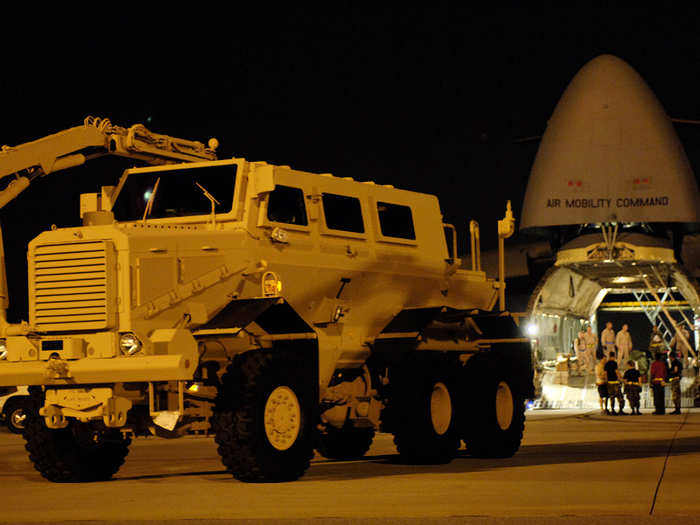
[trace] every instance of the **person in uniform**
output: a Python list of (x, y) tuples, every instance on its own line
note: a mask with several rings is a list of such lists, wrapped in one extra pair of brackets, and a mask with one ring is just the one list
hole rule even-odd
[[(625, 415), (624, 409), (625, 403), (622, 393), (619, 371), (614, 350), (611, 350), (604, 365), (604, 369), (607, 379), (607, 390), (610, 406), (610, 415)], [(618, 399), (619, 410), (616, 414), (615, 410), (615, 400)]]
[(654, 325), (650, 339), (649, 347), (649, 351), (652, 356), (656, 356), (657, 353), (664, 351), (664, 342), (661, 334), (658, 327)]
[(576, 338), (574, 340), (574, 348), (575, 354), (577, 358), (578, 368), (579, 375), (583, 375), (590, 372), (589, 365), (586, 354), (586, 347), (584, 333), (583, 331), (579, 331)]
[(597, 364), (595, 368), (596, 383), (599, 396), (599, 402), (601, 410), (601, 414), (609, 414), (608, 405), (607, 373), (604, 368), (607, 361), (606, 357), (602, 357)]
[(678, 355), (673, 355), (671, 359), (668, 374), (668, 382), (671, 387), (672, 396), (672, 400), (676, 409), (669, 414), (681, 414), (681, 378), (683, 365)]
[(650, 370), (650, 383), (652, 387), (655, 409), (654, 415), (661, 415), (665, 414), (665, 396), (664, 387), (668, 374), (668, 370), (665, 358), (665, 354), (662, 352), (657, 352), (653, 363)]
[(616, 336), (611, 322), (607, 322), (606, 327), (601, 334), (601, 344), (604, 355), (608, 356), (611, 352), (615, 352), (615, 346)]
[(628, 359), (627, 364), (628, 367), (623, 376), (625, 390), (625, 394), (629, 403), (632, 415), (641, 415), (640, 410), (640, 395), (641, 391), (640, 372), (636, 369), (634, 361)]
[(681, 325), (676, 333), (671, 340), (670, 345), (675, 354), (679, 357), (682, 362), (685, 362), (687, 351), (687, 347), (680, 336), (678, 332), (680, 332), (687, 342), (690, 343), (690, 334), (685, 325)]
[(581, 339), (582, 333), (580, 330), (575, 337), (572, 343), (573, 353), (576, 357), (576, 369), (579, 375), (581, 375), (583, 358), (581, 354)]
[(593, 332), (591, 326), (588, 326), (586, 332), (583, 336), (586, 350), (585, 351), (586, 367), (588, 370), (592, 370), (595, 368), (596, 350), (598, 342), (598, 338)]
[(617, 358), (618, 368), (619, 368), (630, 359), (630, 354), (633, 345), (632, 342), (631, 335), (628, 330), (629, 328), (628, 324), (623, 324), (622, 329), (617, 334), (615, 338), (615, 344), (617, 351)]

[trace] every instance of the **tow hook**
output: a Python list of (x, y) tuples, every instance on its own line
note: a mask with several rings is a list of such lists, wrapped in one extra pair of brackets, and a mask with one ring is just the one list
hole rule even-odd
[(60, 358), (58, 354), (55, 353), (50, 356), (47, 366), (45, 376), (50, 379), (67, 379), (72, 377), (69, 368), (68, 362)]

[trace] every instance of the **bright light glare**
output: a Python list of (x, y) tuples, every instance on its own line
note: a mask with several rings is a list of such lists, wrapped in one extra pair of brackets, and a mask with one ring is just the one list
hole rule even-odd
[(633, 283), (639, 280), (640, 279), (636, 276), (617, 276), (612, 279), (612, 282), (619, 284)]
[(148, 202), (152, 194), (152, 191), (150, 190), (146, 190), (144, 194), (144, 199), (147, 203)]
[(536, 324), (534, 323), (528, 323), (526, 330), (528, 335), (533, 336), (537, 335), (538, 329)]

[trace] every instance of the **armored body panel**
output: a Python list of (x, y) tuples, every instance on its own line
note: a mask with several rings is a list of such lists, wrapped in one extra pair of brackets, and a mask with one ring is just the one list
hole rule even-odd
[[(239, 159), (128, 169), (116, 187), (81, 196), (82, 227), (49, 230), (30, 242), (28, 253), (30, 308), (27, 330), (6, 330), (4, 358), (0, 362), (0, 384), (31, 384), (34, 411), (28, 410), (27, 437), (37, 469), (55, 481), (109, 478), (124, 460), (130, 436), (149, 432), (173, 438), (191, 431), (214, 432), (224, 464), (242, 481), (276, 481), (296, 478), (305, 471), (314, 447), (330, 458), (363, 455), (379, 427), (394, 433), (401, 454), (422, 461), (451, 459), (463, 438), (475, 454), (509, 455), (516, 451), (522, 435), (524, 399), (532, 395), (529, 350), (508, 312), (492, 312), (502, 286), (477, 268), (466, 270), (448, 248), (438, 202), (435, 196)], [(78, 461), (60, 474), (52, 466), (75, 456), (81, 441), (47, 451), (41, 444), (67, 432), (99, 435), (105, 442), (91, 451), (104, 459), (87, 465)], [(466, 417), (468, 398), (487, 393), (482, 416)]]

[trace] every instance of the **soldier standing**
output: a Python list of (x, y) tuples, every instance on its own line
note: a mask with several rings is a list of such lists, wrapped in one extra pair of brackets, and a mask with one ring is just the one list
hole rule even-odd
[(649, 345), (649, 351), (651, 354), (651, 356), (656, 356), (656, 354), (663, 351), (664, 346), (664, 342), (661, 334), (658, 327), (654, 325), (652, 332)]
[(628, 324), (623, 324), (622, 329), (617, 334), (615, 338), (615, 345), (617, 348), (617, 356), (618, 368), (621, 368), (622, 364), (626, 363), (629, 359), (633, 344), (632, 343), (631, 335), (628, 330)]
[(598, 340), (597, 336), (592, 331), (592, 327), (588, 326), (586, 332), (583, 337), (585, 344), (585, 358), (587, 362), (586, 365), (587, 369), (594, 369), (594, 365), (596, 356), (596, 351)]
[(607, 376), (607, 388), (610, 405), (610, 411), (611, 415), (616, 415), (615, 408), (615, 400), (618, 399), (619, 408), (618, 415), (625, 415), (624, 409), (625, 403), (620, 386), (620, 375), (614, 349), (609, 354), (607, 360), (603, 366)]
[(608, 407), (608, 397), (607, 378), (607, 374), (604, 368), (607, 360), (603, 355), (595, 367), (596, 383), (599, 396), (599, 402), (601, 410), (601, 414), (609, 414)]
[(631, 360), (627, 361), (628, 368), (625, 372), (623, 377), (625, 385), (625, 393), (631, 408), (632, 414), (641, 415), (640, 410), (640, 402), (641, 384), (640, 380), (641, 374), (635, 367), (635, 362)]
[(690, 339), (690, 334), (685, 325), (681, 325), (676, 333), (673, 337), (670, 343), (671, 348), (673, 349), (676, 355), (682, 358), (681, 361), (685, 361), (686, 354), (687, 348), (679, 336), (678, 332), (680, 332), (687, 342), (689, 343)]
[(664, 385), (668, 375), (668, 371), (665, 359), (665, 355), (661, 352), (656, 352), (655, 361), (652, 363), (650, 371), (650, 381), (653, 391), (655, 410), (654, 415), (661, 415), (665, 414)]
[(673, 355), (670, 364), (670, 368), (668, 374), (668, 381), (671, 387), (672, 399), (675, 409), (675, 410), (669, 414), (681, 414), (681, 389), (680, 385), (683, 365), (681, 361), (677, 355)]
[(608, 356), (615, 351), (615, 344), (616, 338), (612, 323), (607, 321), (606, 327), (601, 334), (601, 344), (604, 354), (604, 355)]
[(588, 365), (586, 357), (586, 350), (584, 336), (584, 331), (579, 331), (575, 339), (573, 344), (575, 353), (577, 359), (579, 375), (583, 375), (584, 372), (588, 373)]

